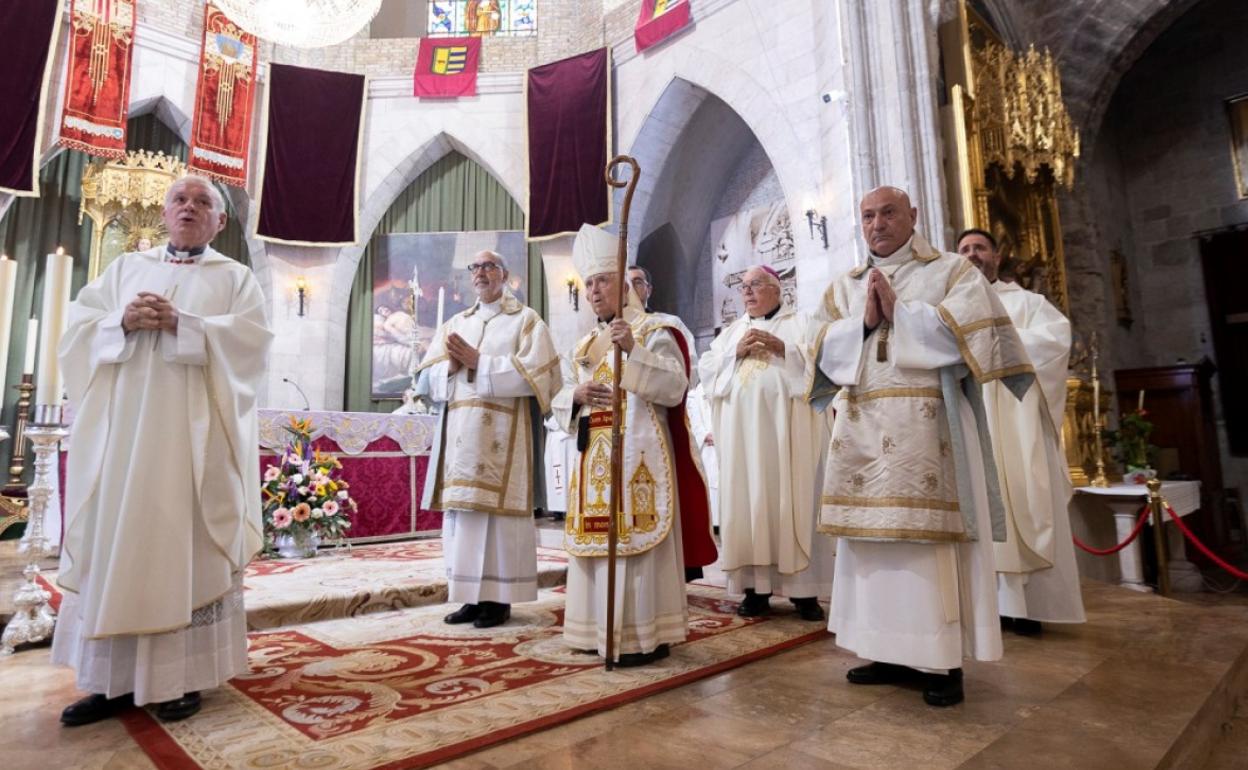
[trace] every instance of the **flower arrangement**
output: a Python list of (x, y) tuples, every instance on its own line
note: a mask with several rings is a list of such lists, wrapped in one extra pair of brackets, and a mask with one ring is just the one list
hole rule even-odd
[[(1151, 461), (1158, 448), (1148, 441), (1154, 426), (1147, 418), (1149, 413), (1141, 408), (1135, 411), (1126, 413), (1120, 418), (1118, 430), (1105, 431), (1105, 437), (1111, 446), (1115, 459), (1126, 467), (1127, 480), (1136, 483), (1142, 483), (1153, 476), (1147, 473), (1151, 468)], [(1134, 476), (1142, 476), (1144, 480), (1137, 480)]]
[(347, 482), (335, 476), (343, 467), (337, 458), (312, 450), (311, 419), (300, 420), (292, 416), (290, 426), (284, 428), (292, 436), (279, 459), (279, 464), (268, 467), (265, 471), (262, 484), (264, 529), (266, 550), (275, 550), (280, 541), (288, 540), (306, 545), (301, 550), (315, 552), (315, 542), (322, 538), (339, 539), (351, 525), (350, 516), (358, 507), (350, 497)]

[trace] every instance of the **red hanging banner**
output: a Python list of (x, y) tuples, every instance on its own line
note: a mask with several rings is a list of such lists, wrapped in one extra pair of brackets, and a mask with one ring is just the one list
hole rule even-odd
[(634, 32), (636, 52), (640, 52), (661, 42), (688, 25), (691, 19), (689, 0), (642, 0)]
[(203, 35), (188, 165), (194, 172), (234, 186), (245, 187), (247, 178), (247, 165), (255, 102), (256, 66), (256, 37), (240, 28), (210, 2), (205, 6)]
[(420, 41), (417, 61), (414, 74), (414, 96), (422, 98), (450, 98), (476, 95), (476, 87), (481, 37), (444, 38), (422, 37)]
[(66, 147), (109, 158), (124, 158), (133, 50), (135, 15), (135, 0), (72, 0), (69, 51), (64, 107), (59, 130), (59, 143)]

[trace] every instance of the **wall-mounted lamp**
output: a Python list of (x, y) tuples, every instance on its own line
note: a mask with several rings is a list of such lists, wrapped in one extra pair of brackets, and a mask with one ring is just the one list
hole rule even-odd
[(569, 276), (566, 281), (568, 292), (568, 301), (574, 311), (579, 311), (579, 287), (575, 277)]
[(307, 295), (307, 282), (305, 277), (299, 276), (296, 280), (296, 287), (299, 305), (298, 306), (298, 316), (302, 317), (305, 316), (305, 307)]
[(827, 220), (826, 216), (819, 216), (817, 211), (810, 209), (805, 212), (810, 230), (810, 238), (815, 239), (815, 230), (818, 229), (822, 240), (823, 249), (828, 249), (829, 245), (827, 231)]

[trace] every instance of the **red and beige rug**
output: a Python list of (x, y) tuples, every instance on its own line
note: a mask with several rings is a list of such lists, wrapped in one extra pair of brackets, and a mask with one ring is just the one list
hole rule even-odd
[(507, 626), (485, 630), (447, 626), (440, 620), (447, 607), (422, 607), (251, 634), (251, 673), (205, 695), (203, 712), (186, 722), (161, 724), (139, 709), (124, 717), (128, 729), (158, 767), (165, 770), (255, 768), (289, 766), (365, 770), (423, 767), (702, 678), (824, 636), (824, 625), (800, 621), (791, 612), (760, 619), (743, 619), (734, 614), (738, 605), (715, 586), (689, 585), (689, 641), (673, 647), (671, 657), (653, 666), (605, 672), (599, 658), (568, 649), (562, 639), (563, 596), (559, 590), (542, 590), (539, 602), (517, 605)]

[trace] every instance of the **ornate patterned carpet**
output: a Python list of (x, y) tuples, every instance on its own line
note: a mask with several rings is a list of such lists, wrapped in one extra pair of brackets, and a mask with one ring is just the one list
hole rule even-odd
[(127, 728), (157, 766), (169, 770), (286, 767), (368, 770), (422, 767), (710, 675), (827, 635), (823, 625), (800, 621), (791, 612), (749, 621), (735, 615), (736, 604), (714, 586), (690, 585), (690, 637), (658, 665), (605, 672), (598, 657), (569, 650), (562, 642), (563, 597), (560, 590), (542, 590), (539, 602), (514, 606), (511, 621), (504, 627), (484, 630), (447, 626), (440, 621), (447, 607), (423, 607), (251, 633), (251, 674), (205, 695), (203, 711), (194, 719), (170, 724), (157, 723), (146, 711), (132, 711), (124, 718)]
[[(441, 538), (352, 547), (341, 551), (323, 550), (316, 558), (301, 560), (255, 560), (247, 567), (244, 581), (248, 628), (262, 630), (412, 607), (440, 604), (447, 601), (447, 588)], [(538, 588), (562, 585), (566, 578), (567, 556), (562, 550), (538, 547)], [(55, 572), (41, 575), (42, 586), (53, 593), (52, 606), (58, 609), (60, 597), (55, 587)]]

